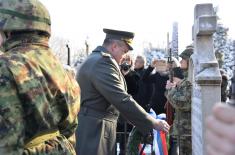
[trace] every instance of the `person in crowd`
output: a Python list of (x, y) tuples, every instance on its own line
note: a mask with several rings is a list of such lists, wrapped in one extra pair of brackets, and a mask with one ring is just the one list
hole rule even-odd
[[(228, 96), (229, 100), (233, 99), (232, 98), (232, 92), (233, 94), (232, 90), (232, 87), (235, 85), (233, 85), (235, 82), (235, 77), (234, 75), (231, 79), (231, 84), (230, 84)], [(235, 76), (235, 73), (233, 73), (234, 74)], [(234, 90), (235, 90), (235, 89), (234, 88)]]
[(146, 58), (142, 55), (138, 55), (135, 60), (134, 66), (134, 70), (139, 74), (140, 78), (138, 82), (138, 90), (137, 94), (133, 95), (134, 99), (147, 111), (149, 111), (150, 100), (152, 95), (153, 88), (153, 84), (152, 83), (144, 82), (143, 77), (146, 70), (145, 67), (146, 62)]
[[(140, 77), (138, 73), (133, 69), (133, 61), (130, 55), (131, 54), (126, 54), (122, 59), (121, 61), (120, 68), (121, 71), (124, 76), (127, 86), (127, 90), (128, 94), (130, 94), (135, 100), (135, 97), (139, 90), (139, 83)], [(138, 104), (138, 101), (137, 102)]]
[[(165, 87), (167, 82), (168, 79), (169, 81), (169, 76), (168, 67), (169, 67), (167, 63), (164, 59), (159, 60), (154, 58), (151, 64), (146, 70), (143, 76), (143, 81), (148, 83), (152, 83), (153, 85), (153, 90), (150, 103), (150, 107), (156, 112), (156, 114), (166, 113), (165, 104), (167, 100), (165, 96), (165, 91), (166, 91)], [(153, 70), (158, 68), (159, 67), (158, 64), (159, 61), (165, 61), (164, 64), (166, 64), (165, 69), (160, 69), (162, 70), (157, 71), (153, 74), (151, 74)], [(174, 58), (173, 61), (173, 67), (179, 67), (180, 65), (177, 59)]]
[(5, 38), (2, 37), (5, 37), (0, 34), (0, 55), (4, 54), (3, 53), (3, 49), (2, 45), (4, 41)]
[(189, 61), (190, 57), (193, 53), (193, 49), (192, 46), (187, 46), (185, 50), (179, 56), (183, 59), (179, 62), (181, 63), (181, 67), (177, 67), (173, 68), (173, 82), (167, 81), (166, 90), (166, 95), (167, 99), (174, 109), (175, 111), (173, 125), (170, 132), (170, 147), (169, 154), (170, 154), (174, 155), (179, 153), (181, 155), (191, 155), (192, 153), (191, 131), (191, 103), (192, 85), (190, 81), (189, 82), (187, 72), (189, 65)]
[[(169, 102), (175, 110), (173, 125), (171, 129), (170, 135), (172, 139), (176, 140), (177, 144), (181, 147), (179, 148), (180, 154), (185, 155), (189, 155), (191, 151), (191, 99), (191, 84), (188, 80), (183, 80), (184, 78), (183, 71), (178, 66), (177, 68), (173, 68), (173, 83), (167, 81), (167, 83), (166, 87), (167, 91), (166, 95)], [(171, 150), (174, 151), (172, 150), (177, 149), (175, 148)], [(172, 148), (174, 147), (176, 146), (172, 146)], [(171, 153), (174, 154), (176, 153)]]
[[(150, 65), (145, 71), (143, 65), (144, 65), (143, 61), (143, 57), (137, 57), (136, 62), (137, 66), (136, 64), (137, 69), (139, 66), (140, 73), (142, 73), (142, 77), (140, 82), (142, 85), (143, 89), (140, 88), (139, 90), (144, 90), (146, 91), (142, 91), (146, 96), (142, 94), (139, 96), (144, 98), (139, 98), (142, 104), (145, 108), (147, 112), (150, 112), (151, 108), (153, 109), (152, 111), (156, 110), (159, 113), (164, 113), (164, 106), (165, 102), (162, 106), (163, 111), (162, 109), (156, 108), (157, 106), (153, 102), (155, 101), (149, 102), (148, 103), (148, 99), (150, 99), (150, 96), (158, 101), (157, 103), (161, 102), (162, 103), (161, 99), (158, 99), (161, 97), (165, 99), (166, 102), (166, 98), (164, 95), (166, 82), (168, 79), (168, 68), (167, 64), (165, 60), (156, 60), (158, 59), (153, 60), (151, 67)], [(134, 127), (130, 134), (128, 141), (128, 155), (132, 155), (136, 154), (139, 150), (138, 148), (140, 143), (146, 143), (150, 144), (153, 142), (143, 140), (146, 136), (143, 135), (135, 128)], [(151, 88), (153, 85), (156, 91), (151, 91), (146, 88)], [(152, 70), (155, 69), (159, 71), (151, 75)], [(163, 83), (165, 85), (161, 87), (163, 88), (162, 89), (160, 88)], [(172, 64), (176, 65), (176, 62), (176, 61)], [(159, 95), (157, 97), (153, 96), (155, 95)], [(161, 65), (162, 66), (157, 66), (157, 65)], [(179, 61), (178, 63), (177, 65), (179, 65)], [(147, 100), (142, 100), (145, 99)]]
[(55, 57), (48, 44), (51, 33), (51, 23), (48, 11), (40, 1), (30, 0), (1, 0), (0, 11), (0, 34), (3, 39), (2, 44), (4, 54), (0, 56), (0, 119), (0, 141), (1, 145), (0, 150), (0, 155), (53, 155), (58, 154), (69, 155), (76, 155), (74, 147), (75, 145), (75, 131), (78, 123), (77, 116), (80, 105), (80, 88), (74, 77), (70, 77), (64, 69), (59, 60)]
[[(135, 71), (133, 69), (133, 63), (131, 55), (129, 53), (124, 55), (120, 62), (120, 68), (121, 72), (123, 75), (126, 82), (127, 88), (127, 93), (130, 94), (135, 100), (134, 96), (138, 93), (139, 86), (138, 83), (140, 79), (139, 74)], [(117, 142), (119, 142), (119, 146), (120, 152), (119, 150), (119, 155), (125, 155), (126, 149), (127, 138), (129, 134), (128, 134), (131, 130), (133, 126), (129, 123), (122, 117), (119, 117), (117, 127), (117, 132), (120, 134), (117, 134)]]
[(116, 147), (116, 127), (119, 114), (136, 126), (143, 135), (148, 134), (152, 129), (163, 130), (164, 132), (168, 132), (170, 126), (164, 121), (155, 119), (146, 112), (127, 92), (126, 84), (120, 69), (119, 65), (122, 58), (128, 51), (133, 49), (131, 46), (132, 39), (134, 38), (134, 33), (130, 32), (108, 29), (102, 29), (106, 34), (106, 36), (102, 46), (98, 46), (84, 62), (81, 66), (76, 78), (80, 85), (81, 89), (81, 108), (79, 114), (79, 122), (77, 132), (78, 141), (76, 150), (77, 154), (84, 155), (82, 154), (91, 155), (111, 155), (115, 153)]
[(228, 91), (228, 86), (229, 82), (227, 74), (225, 70), (224, 69), (220, 69), (220, 73), (222, 77), (221, 88), (221, 102), (226, 102), (228, 98), (228, 94), (229, 96)]
[[(150, 112), (150, 106), (149, 102), (152, 92), (153, 88), (151, 82), (150, 84), (146, 82), (143, 81), (143, 76), (146, 69), (144, 68), (146, 63), (146, 60), (144, 56), (140, 55), (138, 55), (135, 60), (135, 64), (134, 66), (135, 70), (138, 74), (140, 77), (139, 81), (138, 82), (139, 90), (138, 88), (138, 93), (132, 97), (138, 102), (140, 106), (141, 106), (148, 112)], [(139, 146), (142, 142), (143, 143), (144, 136), (135, 128), (134, 126), (130, 133), (128, 138), (127, 149), (127, 155), (133, 155), (138, 154), (139, 150)]]
[(189, 61), (190, 58), (193, 53), (193, 47), (194, 46), (191, 45), (187, 46), (185, 50), (178, 56), (181, 57), (180, 64), (180, 66), (184, 73), (184, 77), (187, 78), (188, 78)]

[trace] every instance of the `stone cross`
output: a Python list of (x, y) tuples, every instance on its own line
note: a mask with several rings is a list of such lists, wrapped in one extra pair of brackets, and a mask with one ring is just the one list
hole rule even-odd
[(206, 155), (205, 148), (206, 145), (204, 137), (205, 129), (204, 122), (205, 124), (205, 118), (211, 111), (213, 105), (221, 100), (221, 90), (220, 86), (221, 82), (221, 77), (218, 66), (213, 47), (213, 40), (212, 36), (216, 29), (217, 22), (217, 18), (214, 14), (213, 4), (196, 4), (194, 11), (194, 23), (192, 32), (193, 36), (194, 54), (191, 56), (189, 64), (189, 79), (192, 83), (193, 87), (192, 92), (192, 145), (193, 155)]

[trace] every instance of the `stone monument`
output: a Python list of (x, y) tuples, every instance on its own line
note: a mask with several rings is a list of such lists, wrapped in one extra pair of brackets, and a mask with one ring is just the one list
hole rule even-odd
[(219, 70), (218, 63), (216, 59), (215, 54), (213, 47), (213, 40), (212, 36), (216, 29), (217, 22), (217, 18), (214, 14), (213, 4), (196, 4), (194, 11), (194, 23), (192, 31), (193, 39), (194, 52), (190, 59), (189, 66), (189, 79), (192, 83), (193, 87), (192, 92), (192, 147), (193, 155), (206, 155), (205, 148), (206, 144), (204, 139), (205, 128), (205, 124), (204, 126), (206, 116), (211, 113), (212, 106), (217, 102), (221, 101), (221, 86), (220, 88), (221, 80), (221, 76)]

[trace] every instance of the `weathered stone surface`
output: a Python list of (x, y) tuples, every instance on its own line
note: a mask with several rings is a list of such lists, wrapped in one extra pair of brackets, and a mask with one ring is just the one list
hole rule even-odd
[(220, 101), (221, 90), (220, 85), (221, 81), (221, 77), (215, 55), (213, 45), (213, 40), (212, 36), (216, 29), (216, 17), (214, 16), (214, 12), (212, 4), (199, 4), (195, 6), (194, 24), (192, 32), (193, 36), (194, 46), (194, 53), (191, 57), (190, 61), (189, 74), (189, 78), (193, 85), (192, 96), (192, 139), (193, 155), (206, 155), (205, 149), (206, 145), (204, 135), (205, 131), (205, 127), (204, 125), (206, 116), (211, 112), (212, 107), (215, 103)]

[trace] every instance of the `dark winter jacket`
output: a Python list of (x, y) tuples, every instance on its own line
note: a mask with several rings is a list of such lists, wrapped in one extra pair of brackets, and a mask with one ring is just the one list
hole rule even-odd
[(150, 66), (149, 66), (145, 72), (143, 76), (143, 81), (148, 83), (152, 83), (154, 84), (153, 88), (154, 88), (150, 102), (151, 104), (152, 109), (158, 114), (163, 113), (167, 112), (166, 111), (164, 107), (167, 100), (164, 94), (166, 89), (165, 90), (166, 83), (169, 78), (168, 74), (161, 74), (158, 72), (151, 74), (154, 68)]
[(139, 83), (138, 81), (139, 90), (138, 88), (138, 93), (132, 97), (137, 101), (137, 102), (140, 106), (141, 105), (146, 111), (148, 107), (147, 105), (150, 103), (150, 99), (152, 95), (153, 89), (153, 84), (149, 83), (148, 82), (143, 80), (144, 72), (145, 74), (146, 69), (142, 68), (138, 69), (135, 69), (135, 71), (139, 74), (140, 78)]
[(128, 94), (132, 95), (132, 97), (138, 93), (139, 86), (138, 81), (139, 83), (140, 78), (139, 74), (135, 71), (134, 70), (130, 70), (128, 74), (124, 76), (127, 86), (127, 90)]

